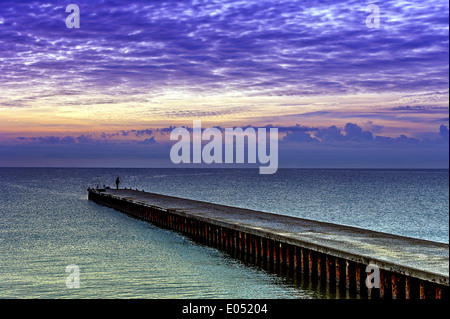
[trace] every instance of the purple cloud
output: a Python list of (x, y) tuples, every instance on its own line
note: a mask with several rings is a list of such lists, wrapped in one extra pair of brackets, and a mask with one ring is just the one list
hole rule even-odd
[[(139, 92), (155, 92), (166, 87), (181, 87), (193, 91), (224, 91), (246, 89), (259, 90), (263, 95), (320, 94), (338, 94), (360, 92), (409, 92), (433, 90), (448, 91), (448, 1), (434, 0), (424, 5), (417, 3), (400, 5), (394, 0), (381, 2), (382, 28), (373, 32), (365, 27), (365, 2), (351, 0), (344, 3), (329, 0), (318, 2), (282, 0), (272, 1), (249, 0), (203, 1), (128, 1), (78, 0), (81, 12), (81, 29), (69, 30), (65, 27), (65, 7), (71, 1), (20, 1), (4, 0), (0, 9), (0, 53), (2, 57), (1, 82), (10, 84), (58, 78), (60, 95), (70, 90), (84, 92), (125, 85)], [(31, 100), (25, 98), (0, 102), (3, 107), (27, 105)], [(116, 103), (125, 97), (119, 95), (101, 103)]]
[(441, 137), (444, 141), (449, 141), (449, 130), (445, 125), (441, 125), (440, 127), (440, 131), (439, 133)]

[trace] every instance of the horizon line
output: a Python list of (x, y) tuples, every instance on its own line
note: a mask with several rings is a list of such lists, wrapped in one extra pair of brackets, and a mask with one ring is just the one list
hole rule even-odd
[[(173, 169), (175, 170), (182, 169), (186, 170), (191, 169), (195, 169), (222, 170), (226, 169), (253, 170), (257, 169), (257, 167), (96, 167), (82, 166), (78, 167), (74, 166), (66, 166), (68, 167), (60, 166), (0, 166), (0, 169), (8, 169), (19, 168), (28, 169)], [(444, 168), (429, 168), (425, 167), (421, 168), (420, 167), (414, 168), (404, 168), (388, 167), (384, 168), (380, 167), (364, 167), (360, 168), (354, 167), (279, 167), (278, 170), (298, 169), (303, 170), (450, 170), (450, 167)]]

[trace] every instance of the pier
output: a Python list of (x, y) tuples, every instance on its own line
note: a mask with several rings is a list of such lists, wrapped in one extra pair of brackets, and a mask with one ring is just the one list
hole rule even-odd
[[(195, 241), (227, 252), (236, 257), (261, 266), (274, 272), (317, 282), (331, 291), (339, 291), (341, 296), (352, 298), (398, 299), (448, 299), (449, 275), (449, 244), (440, 243), (383, 233), (352, 227), (233, 207), (128, 189), (112, 190), (88, 189), (88, 198), (97, 203), (117, 210), (155, 225), (182, 233)], [(379, 270), (377, 280), (372, 286), (366, 284), (366, 278), (373, 278), (373, 265)]]

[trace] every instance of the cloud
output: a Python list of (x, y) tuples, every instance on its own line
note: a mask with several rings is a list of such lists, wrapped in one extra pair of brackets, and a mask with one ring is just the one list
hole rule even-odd
[(145, 135), (141, 132), (150, 132), (150, 130), (140, 130), (142, 131), (133, 130), (131, 131), (121, 131), (114, 133), (107, 134), (103, 132), (97, 137), (89, 134), (85, 134), (78, 136), (66, 136), (62, 137), (54, 136), (25, 137), (17, 137), (18, 144), (27, 145), (31, 144), (34, 145), (68, 145), (70, 146), (74, 144), (97, 145), (129, 144), (146, 144), (148, 145), (157, 143), (154, 136), (143, 140), (137, 139), (116, 139), (114, 138), (127, 137), (133, 133), (137, 137), (141, 137)]
[[(279, 146), (279, 158), (282, 167), (345, 167), (436, 168), (447, 168), (449, 153), (449, 128), (443, 124), (436, 132), (430, 132), (422, 139), (402, 135), (395, 137), (377, 135), (370, 131), (364, 130), (357, 124), (347, 123), (344, 127), (332, 126), (325, 128), (300, 126), (277, 126), (281, 139)], [(116, 138), (124, 138), (120, 131), (109, 134), (115, 138), (96, 137), (89, 134), (77, 136), (67, 136), (17, 137), (15, 143), (0, 145), (0, 165), (7, 166), (23, 165), (31, 166), (48, 161), (47, 165), (53, 166), (64, 165), (87, 166), (104, 164), (129, 167), (152, 167), (156, 165), (171, 166), (170, 157), (170, 149), (175, 142), (167, 139), (155, 139), (156, 135), (145, 138), (140, 132), (159, 134), (161, 138), (174, 128), (172, 127), (144, 130), (130, 130), (124, 132), (131, 132), (125, 140)], [(273, 125), (267, 125), (267, 129), (273, 128)], [(223, 127), (216, 127), (223, 131)]]
[(346, 140), (345, 135), (341, 134), (342, 130), (338, 128), (339, 127), (333, 125), (328, 128), (319, 130), (315, 135), (318, 138), (323, 142), (334, 143), (338, 142), (342, 142)]
[(46, 136), (44, 137), (17, 137), (17, 140), (27, 143), (39, 144), (46, 145), (56, 145), (54, 144), (68, 145), (76, 143), (77, 139), (77, 138), (70, 136), (61, 137), (55, 136)]
[(150, 145), (155, 144), (157, 143), (155, 139), (155, 137), (150, 137), (152, 138), (148, 138), (138, 143), (143, 144)]
[(441, 137), (444, 141), (449, 141), (449, 130), (445, 125), (441, 125), (440, 127), (440, 131), (439, 133)]
[(355, 146), (361, 148), (378, 148), (384, 146), (389, 146), (395, 145), (399, 146), (418, 145), (442, 145), (449, 140), (449, 129), (444, 125), (440, 126), (439, 133), (429, 132), (428, 136), (436, 137), (432, 139), (427, 138), (422, 140), (402, 134), (398, 137), (391, 137), (376, 135), (370, 131), (364, 131), (359, 125), (352, 123), (347, 123), (343, 129), (334, 125), (327, 128), (320, 128), (308, 129), (303, 132), (288, 132), (282, 140), (283, 143), (311, 143), (315, 144), (319, 141), (321, 145), (328, 146), (337, 146), (342, 147)]
[[(335, 125), (326, 128), (303, 126), (299, 124), (292, 126), (279, 126), (269, 125), (258, 127), (250, 125), (241, 127), (244, 131), (248, 128), (264, 128), (269, 131), (272, 128), (276, 128), (281, 136), (281, 143), (289, 144), (296, 143), (330, 146), (330, 145), (343, 146), (355, 145), (359, 147), (368, 146), (397, 143), (404, 144), (410, 143), (435, 144), (443, 143), (449, 140), (449, 128), (442, 124), (437, 132), (426, 132), (423, 139), (414, 138), (401, 134), (397, 137), (391, 137), (379, 135), (374, 132), (367, 130), (363, 130), (362, 127), (354, 123), (348, 123), (343, 127), (339, 127)], [(85, 134), (78, 136), (65, 136), (61, 137), (55, 136), (19, 137), (15, 138), (15, 142), (10, 140), (13, 144), (34, 144), (45, 145), (60, 144), (64, 145), (81, 144), (90, 144), (94, 145), (107, 144), (145, 144), (149, 145), (158, 143), (169, 144), (173, 143), (166, 137), (177, 127), (171, 126), (150, 129), (130, 130), (125, 130), (109, 133), (104, 132), (99, 135)], [(224, 133), (225, 127), (217, 126), (213, 126)], [(192, 127), (186, 127), (188, 131), (192, 132)], [(156, 137), (162, 138), (157, 142)]]
[(313, 137), (309, 134), (305, 132), (287, 132), (285, 136), (282, 141), (286, 143), (292, 142), (297, 143), (319, 143), (319, 140)]
[[(0, 112), (8, 116), (8, 123), (19, 123), (26, 116), (30, 118), (51, 114), (75, 119), (80, 123), (91, 115), (98, 125), (122, 120), (122, 112), (127, 113), (126, 120), (141, 121), (145, 116), (157, 114), (162, 119), (207, 117), (219, 123), (226, 118), (241, 123), (244, 111), (247, 122), (280, 123), (279, 132), (285, 134), (282, 142), (284, 149), (359, 148), (367, 154), (384, 147), (398, 153), (415, 145), (417, 154), (428, 146), (447, 155), (444, 143), (448, 138), (448, 128), (444, 125), (439, 131), (429, 132), (428, 128), (448, 123), (448, 109), (440, 106), (448, 102), (448, 0), (431, 0), (427, 2), (386, 0), (379, 4), (382, 10), (381, 29), (369, 30), (365, 25), (367, 3), (355, 0), (340, 1), (264, 0), (183, 0), (133, 1), (77, 0), (81, 13), (81, 29), (67, 30), (64, 21), (67, 15), (64, 8), (72, 1), (3, 0), (0, 9), (0, 81), (1, 85)], [(95, 147), (110, 151), (152, 148), (167, 146), (162, 140), (173, 130), (172, 126), (141, 130), (142, 125), (133, 124), (140, 129), (109, 132), (104, 128), (100, 135), (87, 133), (70, 136), (41, 136), (16, 139), (13, 153), (2, 152), (2, 159), (11, 158), (14, 152), (25, 153), (45, 145), (61, 156), (75, 152), (82, 159), (81, 151), (92, 152), (91, 158), (103, 156)], [(332, 97), (359, 97), (366, 93), (379, 97), (401, 96), (382, 109), (358, 100), (359, 110), (344, 105), (338, 111)], [(317, 96), (331, 101), (321, 109), (310, 112), (308, 100), (294, 100), (299, 96), (323, 103)], [(390, 122), (400, 123), (399, 137), (382, 136)], [(423, 136), (411, 135), (410, 123), (427, 128)], [(203, 101), (191, 106), (177, 104), (184, 96)], [(216, 107), (222, 101), (211, 101), (211, 96), (226, 97), (223, 107)], [(278, 109), (268, 106), (273, 100), (283, 110), (277, 118)], [(307, 125), (289, 126), (297, 120)], [(175, 106), (162, 109), (162, 104)], [(131, 123), (121, 123), (127, 129)], [(154, 97), (161, 98), (156, 105)]]
[(143, 130), (133, 130), (132, 132), (138, 137), (148, 135), (153, 135), (153, 130), (147, 129)]
[[(311, 94), (338, 94), (354, 92), (411, 92), (443, 89), (448, 87), (448, 1), (434, 0), (426, 6), (417, 3), (398, 5), (397, 1), (383, 1), (382, 28), (374, 32), (365, 27), (365, 4), (355, 0), (350, 0), (343, 3), (329, 0), (318, 2), (284, 0), (270, 1), (253, 0), (201, 1), (133, 1), (119, 0), (112, 2), (97, 0), (79, 0), (82, 24), (79, 30), (67, 30), (65, 23), (65, 3), (5, 0), (0, 8), (2, 23), (0, 30), (0, 54), (2, 58), (1, 81), (11, 87), (27, 83), (52, 85), (56, 79), (62, 86), (61, 90), (100, 90), (104, 88), (133, 88), (141, 92), (154, 92), (171, 86), (199, 92), (205, 91), (256, 90), (268, 95)], [(1, 103), (4, 107), (27, 104), (27, 99)], [(101, 103), (115, 103), (119, 97), (115, 96)]]
[(351, 123), (347, 123), (344, 130), (345, 130), (346, 134), (346, 138), (351, 140), (354, 141), (371, 141), (373, 140), (373, 136), (372, 132), (367, 131), (363, 131), (358, 125)]

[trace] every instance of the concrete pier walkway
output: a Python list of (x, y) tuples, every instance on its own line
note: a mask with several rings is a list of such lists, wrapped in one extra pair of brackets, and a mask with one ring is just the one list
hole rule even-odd
[[(101, 204), (112, 207), (145, 220), (186, 233), (191, 233), (206, 243), (210, 245), (254, 255), (255, 259), (264, 260), (270, 263), (283, 264), (295, 272), (305, 273), (365, 295), (376, 295), (382, 298), (447, 298), (449, 279), (449, 244), (439, 243), (345, 226), (209, 203), (132, 190), (89, 190), (89, 198)], [(366, 268), (369, 264), (379, 266), (381, 283), (379, 289), (367, 289), (365, 282), (367, 275)]]

